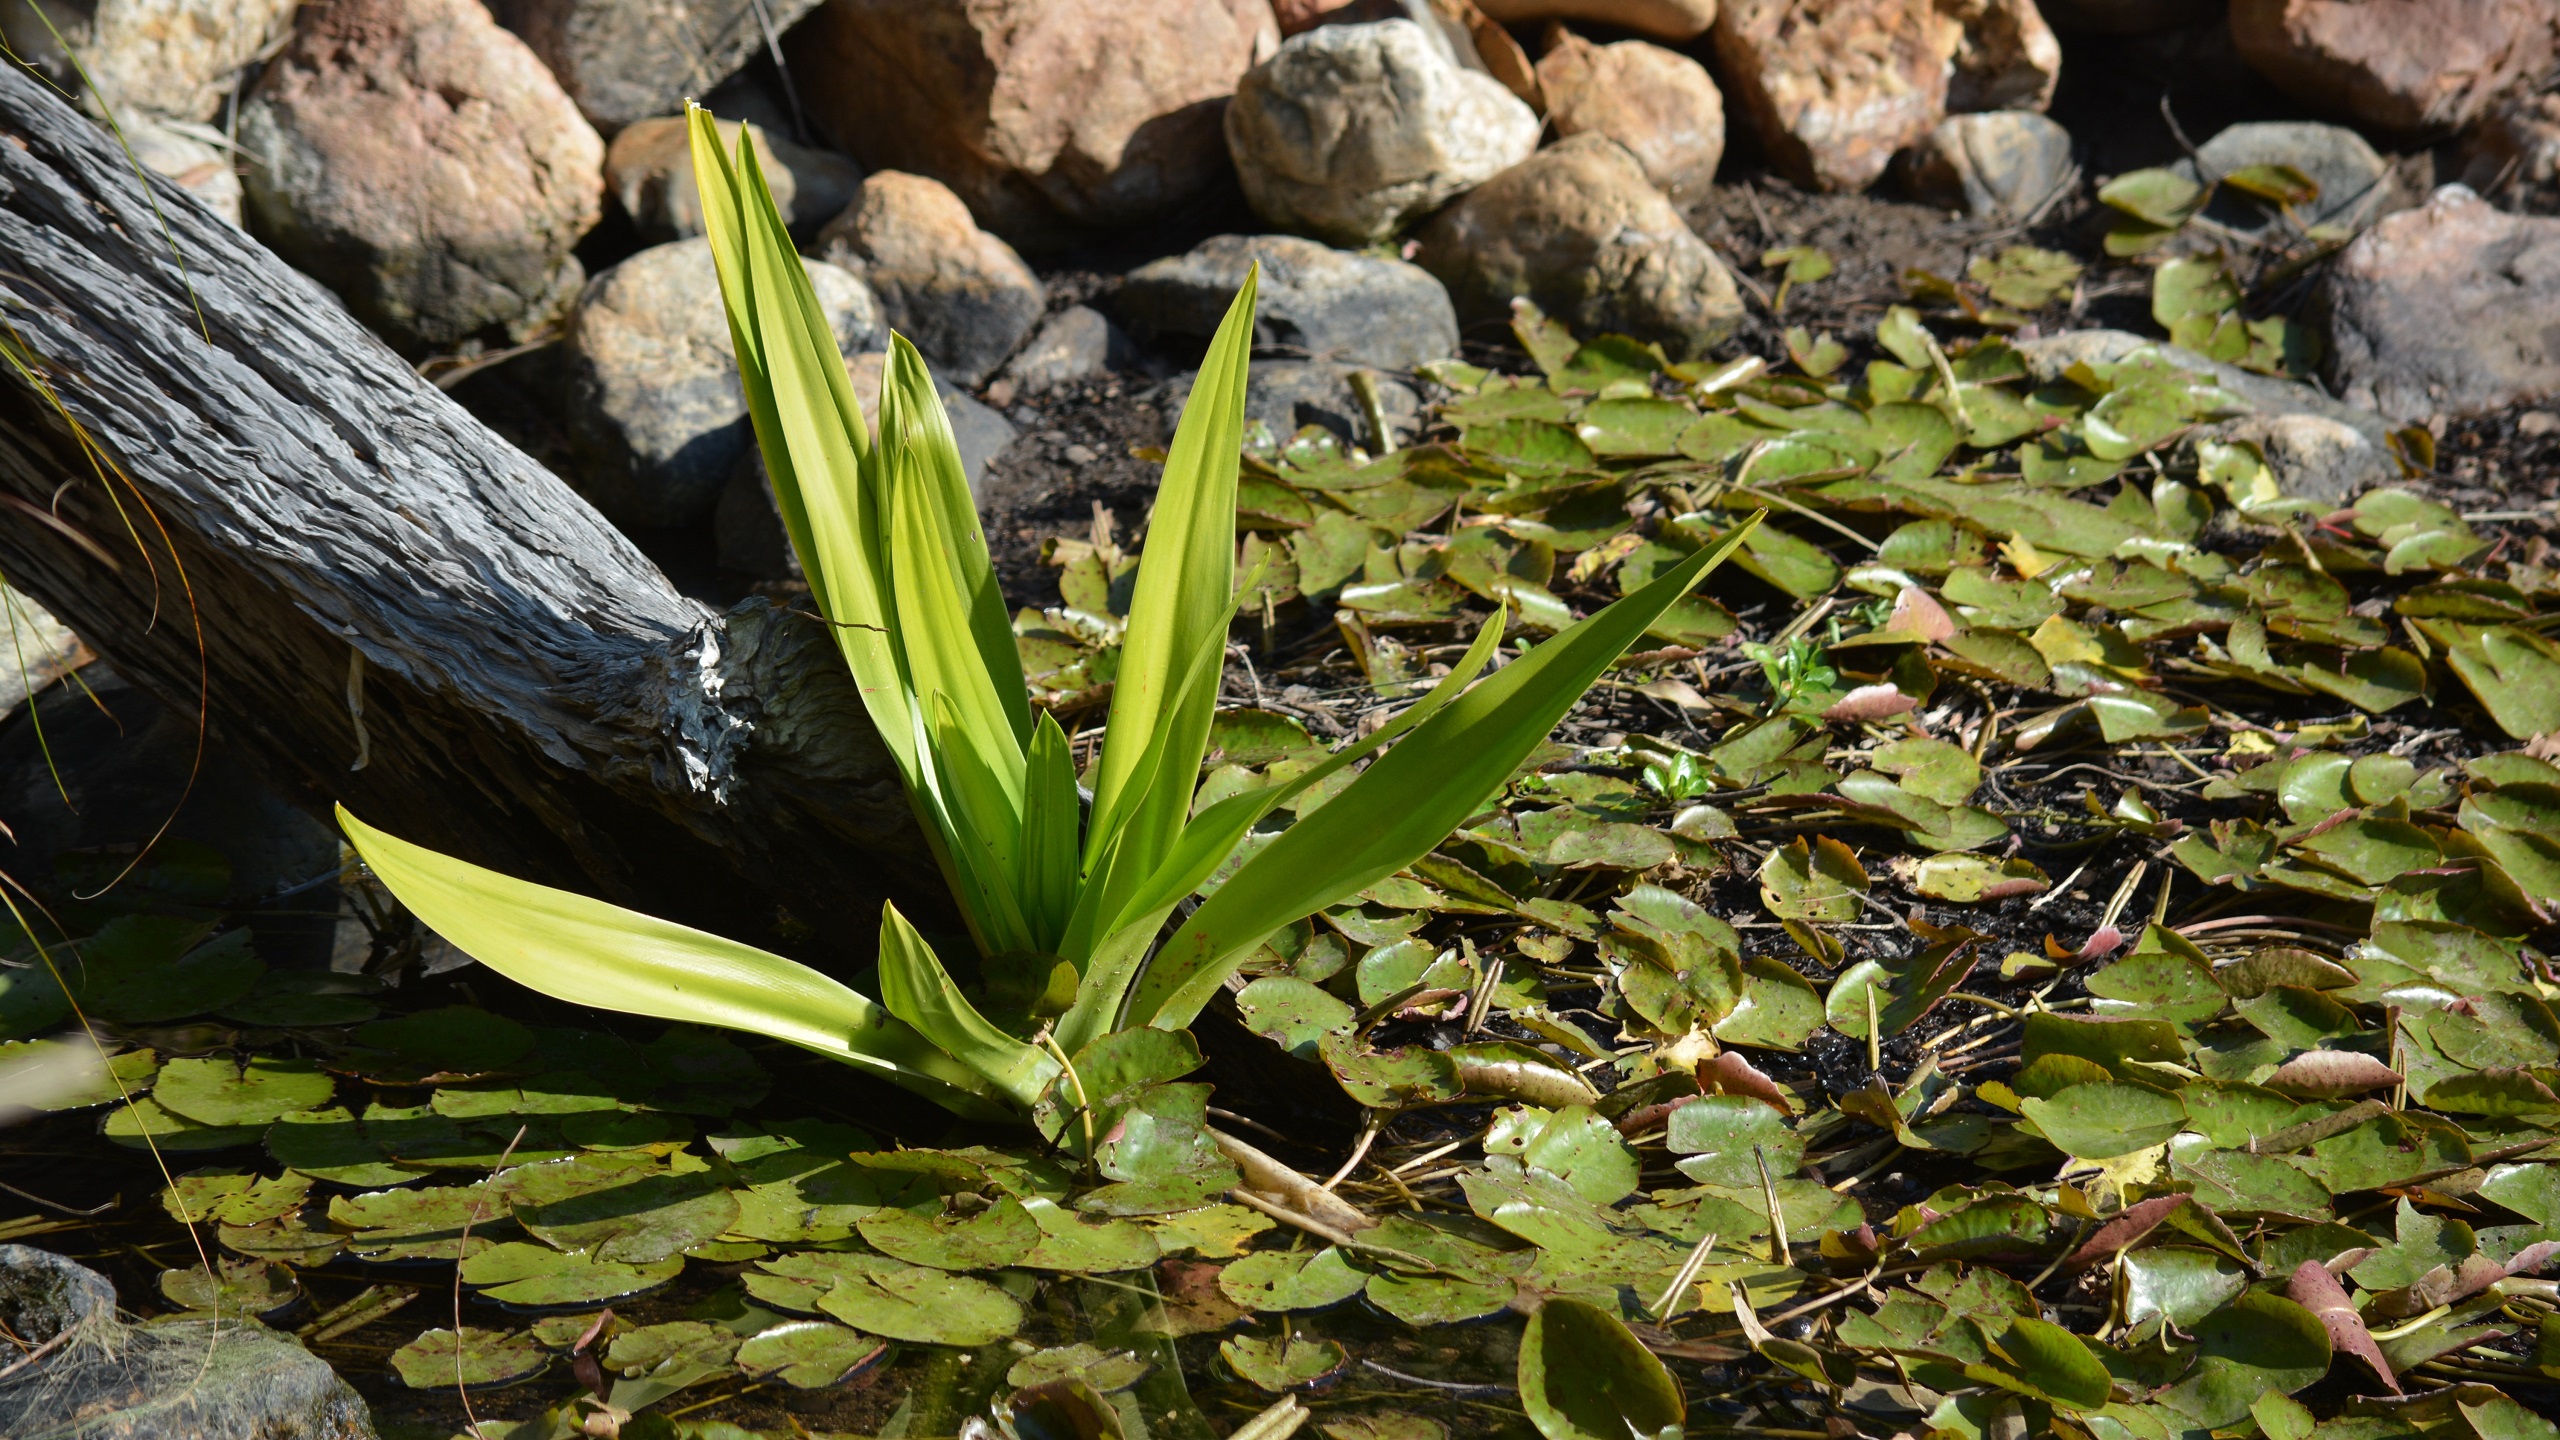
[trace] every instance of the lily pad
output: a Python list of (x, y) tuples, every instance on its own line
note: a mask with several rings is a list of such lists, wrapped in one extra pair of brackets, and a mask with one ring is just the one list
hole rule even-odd
[(652, 1265), (723, 1234), (740, 1215), (739, 1202), (719, 1178), (705, 1171), (686, 1174), (642, 1174), (622, 1183), (585, 1190), (547, 1203), (519, 1203), (513, 1213), (528, 1232), (560, 1249), (583, 1253), (604, 1262)]
[(1081, 1379), (1105, 1395), (1129, 1389), (1153, 1371), (1155, 1364), (1130, 1350), (1107, 1352), (1082, 1342), (1033, 1352), (1014, 1362), (1006, 1375), (1006, 1383), (1020, 1388), (1068, 1378)]
[(1611, 1313), (1585, 1301), (1560, 1297), (1548, 1301), (1530, 1320), (1519, 1351), (1516, 1377), (1523, 1407), (1545, 1440), (1671, 1440), (1685, 1432), (1686, 1407), (1678, 1386), (1664, 1365)]
[(1361, 1292), (1369, 1277), (1352, 1268), (1338, 1248), (1329, 1246), (1313, 1252), (1261, 1251), (1244, 1257), (1225, 1267), (1218, 1275), (1219, 1290), (1235, 1304), (1264, 1313), (1320, 1309), (1335, 1305)]
[[(817, 1253), (787, 1256), (759, 1263), (767, 1274), (813, 1288), (813, 1307), (867, 1333), (914, 1343), (971, 1346), (989, 1344), (1015, 1333), (1024, 1321), (1022, 1306), (1009, 1293), (981, 1279), (908, 1264), (885, 1256)], [(748, 1276), (748, 1289), (762, 1299), (781, 1292), (757, 1286), (758, 1275)]]
[(325, 1106), (335, 1089), (331, 1078), (309, 1062), (255, 1055), (242, 1067), (225, 1058), (172, 1060), (162, 1067), (154, 1087), (154, 1097), (166, 1108), (201, 1124), (215, 1126), (254, 1126), (267, 1124), (290, 1112)]
[(1826, 835), (1807, 841), (1804, 837), (1771, 852), (1760, 873), (1762, 902), (1772, 915), (1784, 920), (1832, 923), (1854, 922), (1861, 910), (1861, 898), (1871, 886), (1866, 872), (1846, 846)]
[(188, 1310), (215, 1311), (228, 1315), (260, 1318), (280, 1312), (300, 1299), (300, 1286), (291, 1269), (256, 1258), (236, 1259), (219, 1259), (217, 1270), (209, 1273), (202, 1264), (187, 1269), (163, 1271), (158, 1282), (163, 1298)]
[(408, 1387), (435, 1391), (461, 1385), (477, 1388), (498, 1388), (533, 1379), (549, 1367), (552, 1357), (529, 1333), (492, 1331), (467, 1327), (459, 1332), (447, 1329), (430, 1329), (393, 1352), (390, 1365)]
[(686, 1263), (680, 1256), (638, 1265), (604, 1261), (527, 1242), (509, 1241), (472, 1255), (460, 1267), (461, 1279), (485, 1298), (507, 1304), (534, 1307), (592, 1305), (636, 1294), (674, 1278)]
[(1329, 1339), (1295, 1334), (1282, 1338), (1238, 1336), (1220, 1342), (1219, 1353), (1236, 1375), (1264, 1390), (1276, 1393), (1321, 1385), (1349, 1366), (1349, 1357), (1340, 1344)]

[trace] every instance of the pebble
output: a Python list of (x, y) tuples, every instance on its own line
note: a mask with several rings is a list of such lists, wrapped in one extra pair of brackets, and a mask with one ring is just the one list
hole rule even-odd
[(1905, 186), (1918, 200), (1945, 209), (1960, 210), (1977, 219), (2024, 219), (2060, 191), (2073, 177), (2072, 138), (2063, 127), (2042, 115), (2022, 110), (1951, 116), (1902, 159)]
[[(608, 147), (605, 160), (607, 185), (645, 243), (662, 243), (703, 234), (701, 203), (694, 177), (688, 121), (681, 117), (652, 117), (622, 128)], [(807, 230), (840, 212), (854, 197), (863, 179), (860, 167), (844, 156), (795, 144), (763, 127), (724, 117), (716, 122), (723, 152), (734, 155), (742, 132), (751, 135), (758, 164), (786, 226)]]
[(1129, 273), (1117, 299), (1118, 310), (1141, 336), (1176, 335), (1204, 339), (1213, 335), (1253, 266), (1261, 265), (1255, 321), (1255, 351), (1301, 358), (1343, 360), (1397, 371), (1455, 354), (1460, 332), (1446, 288), (1429, 271), (1405, 261), (1345, 252), (1302, 237), (1223, 235), (1204, 242), (1186, 254), (1148, 263)]
[(1001, 407), (1018, 395), (1039, 394), (1088, 379), (1118, 368), (1134, 368), (1141, 360), (1135, 342), (1106, 316), (1092, 307), (1076, 304), (1051, 316), (1013, 356), (987, 392), (989, 401)]
[(1945, 114), (1948, 60), (1941, 51), (1935, 12), (1928, 0), (1836, 0), (1809, 5), (1797, 0), (1723, 0), (1712, 31), (1715, 57), (1729, 93), (1741, 104), (1774, 168), (1800, 188), (1823, 191), (1861, 191), (1882, 175), (1896, 153), (1924, 138)]
[(1558, 137), (1595, 132), (1618, 142), (1636, 156), (1650, 181), (1675, 199), (1706, 193), (1726, 149), (1723, 97), (1703, 65), (1687, 56), (1638, 40), (1596, 45), (1556, 26), (1536, 71)]
[(2440, 187), (2424, 207), (2388, 214), (2340, 253), (2314, 297), (2314, 313), (2324, 328), (2328, 380), (2340, 396), (2399, 422), (2474, 413), (2560, 393), (2560, 337), (2550, 320), (2560, 309), (2560, 219), (2509, 214), (2489, 205), (2464, 185)]
[(705, 96), (767, 49), (766, 25), (777, 35), (791, 29), (817, 7), (818, 0), (530, 0), (492, 0), (498, 21), (525, 38), (593, 123), (608, 134), (647, 118), (679, 113), (684, 100)]
[(879, 301), (884, 323), (913, 342), (935, 370), (964, 387), (979, 386), (1015, 349), (1043, 315), (1047, 292), (1013, 247), (978, 227), (962, 200), (938, 180), (897, 171), (883, 171), (863, 180), (858, 197), (818, 233), (816, 254), (863, 278)]
[(40, 71), (94, 114), (113, 113), (129, 133), (140, 122), (161, 119), (208, 121), (216, 119), (243, 71), (292, 29), (296, 0), (95, 0), (71, 4), (44, 3), (42, 18), (34, 12), (35, 0), (11, 0), (0, 6), (0, 34), (16, 58)]
[(2560, 432), (2560, 417), (2546, 411), (2528, 411), (2517, 419), (2516, 428), (2520, 434), (2530, 438), (2540, 438)]
[(2059, 82), (2062, 58), (2059, 42), (2034, 0), (1937, 0), (1938, 46), (1948, 63), (1946, 109), (1958, 113), (2005, 110), (2043, 111), (2050, 103)]
[[(2343, 127), (2308, 121), (2248, 122), (2227, 127), (2200, 146), (2193, 160), (2180, 159), (2171, 167), (2191, 180), (2206, 172), (2219, 176), (2253, 165), (2287, 165), (2303, 173), (2320, 186), (2318, 198), (2293, 208), (2294, 223), (2304, 228), (2325, 223), (2356, 227), (2370, 221), (2388, 196), (2389, 165), (2359, 133)], [(2227, 185), (2218, 189), (2206, 218), (2253, 236), (2284, 224), (2277, 209)]]

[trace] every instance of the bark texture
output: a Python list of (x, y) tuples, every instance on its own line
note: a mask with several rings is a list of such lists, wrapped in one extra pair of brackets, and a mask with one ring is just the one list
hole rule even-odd
[(340, 800), (375, 823), (477, 862), (751, 940), (839, 958), (868, 953), (884, 895), (946, 919), (948, 900), (898, 784), (829, 638), (815, 621), (756, 601), (722, 616), (688, 599), (564, 483), (482, 426), (349, 317), (339, 302), (171, 184), (152, 176), (149, 193), (111, 137), (10, 65), (0, 69), (0, 513), (0, 567), (132, 680), (184, 714), (205, 707), (211, 737), (314, 812)]

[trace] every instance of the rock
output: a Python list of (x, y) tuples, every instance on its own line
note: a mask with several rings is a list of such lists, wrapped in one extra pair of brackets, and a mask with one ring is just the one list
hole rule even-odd
[(2352, 425), (2321, 415), (2294, 413), (2250, 416), (2214, 425), (2207, 433), (2213, 438), (2254, 443), (2266, 458), (2286, 494), (2340, 506), (2365, 489), (2398, 481), (2402, 472), (2389, 451)]
[(929, 175), (952, 187), (985, 226), (1020, 246), (1057, 245), (1088, 231), (1146, 223), (1173, 211), (1220, 178), (1227, 167), (1219, 120), (1240, 76), (1279, 43), (1266, 0), (831, 0), (787, 51), (819, 127), (869, 168)]
[(2023, 111), (1994, 111), (1952, 116), (1936, 127), (1929, 137), (1902, 158), (1905, 185), (1919, 201), (1982, 219), (2025, 219), (2074, 178), (2071, 137), (2063, 127), (2040, 114)]
[(1897, 152), (1925, 137), (1945, 115), (1947, 76), (1929, 0), (1840, 0), (1810, 5), (1797, 0), (1726, 0), (1713, 27), (1713, 47), (1725, 81), (1747, 113), (1773, 166), (1801, 188), (1825, 191), (1860, 191), (1881, 175)]
[(1559, 137), (1598, 132), (1633, 152), (1651, 183), (1676, 198), (1703, 194), (1711, 184), (1725, 149), (1723, 97), (1704, 67), (1688, 57), (1639, 40), (1597, 46), (1557, 26), (1536, 70), (1550, 119)]
[(206, 122), (218, 115), (244, 67), (253, 63), (294, 22), (295, 0), (37, 0), (0, 0), (0, 34), (16, 57), (33, 66), (95, 114), (113, 112), (130, 133), (137, 122), (156, 118)]
[(492, 23), (476, 0), (334, 0), (304, 9), (293, 41), (268, 67), (240, 115), (239, 138), (246, 156), (245, 199), (251, 231), (288, 261), (339, 293), (354, 313), (399, 347), (415, 350), (448, 345), (495, 325), (535, 323), (563, 297), (572, 247), (601, 218), (603, 143), (524, 44)]
[[(1274, 361), (1255, 364), (1248, 378), (1246, 419), (1263, 421), (1276, 437), (1284, 440), (1305, 425), (1317, 425), (1332, 431), (1347, 443), (1363, 446), (1376, 453), (1382, 449), (1350, 380), (1359, 367), (1316, 361)], [(1417, 431), (1422, 410), (1418, 394), (1400, 381), (1371, 371), (1392, 444), (1400, 442)]]
[(2036, 0), (2041, 15), (2058, 31), (2124, 36), (2156, 33), (2220, 20), (2225, 0)]
[(1734, 281), (1718, 257), (1686, 226), (1665, 196), (1648, 184), (1634, 155), (1602, 136), (1570, 137), (1496, 177), (1442, 213), (1422, 233), (1417, 260), (1446, 284), (1463, 323), (1507, 320), (1511, 298), (1525, 295), (1580, 334), (1618, 332), (1660, 343), (1677, 359), (1698, 357), (1731, 333), (1743, 314)]
[(1491, 73), (1466, 23), (1452, 11), (1444, 11), (1431, 0), (1326, 0), (1319, 9), (1302, 5), (1274, 6), (1283, 39), (1323, 25), (1363, 25), (1398, 19), (1409, 20), (1422, 27), (1442, 57), (1458, 67)]
[(1226, 235), (1212, 238), (1185, 255), (1155, 261), (1130, 272), (1119, 295), (1118, 310), (1141, 335), (1212, 336), (1253, 264), (1262, 264), (1255, 330), (1256, 352), (1350, 362), (1403, 371), (1456, 353), (1458, 325), (1447, 291), (1430, 272), (1407, 262), (1344, 252), (1299, 237)]
[[(567, 478), (616, 524), (640, 529), (698, 522), (710, 511), (739, 454), (753, 445), (731, 339), (708, 240), (695, 239), (651, 247), (594, 277), (579, 298), (564, 350), (569, 379), (566, 428), (579, 468)], [(803, 261), (839, 346), (852, 354), (883, 343), (877, 304), (862, 281), (834, 265)]]
[[(654, 117), (628, 125), (615, 136), (605, 155), (606, 182), (645, 243), (654, 244), (703, 234), (701, 206), (694, 178), (688, 124), (682, 117)], [(798, 145), (760, 126), (723, 118), (718, 124), (724, 150), (734, 153), (742, 130), (752, 135), (757, 157), (784, 222), (798, 231), (811, 230), (850, 204), (863, 180), (860, 167), (841, 155)]]
[(1580, 21), (1609, 26), (1672, 42), (1685, 42), (1707, 32), (1719, 13), (1716, 0), (1482, 0), (1478, 7), (1493, 20), (1507, 25), (1550, 20)]
[(679, 112), (684, 101), (707, 94), (767, 48), (767, 21), (776, 37), (792, 27), (817, 6), (818, 0), (494, 0), (498, 21), (525, 39), (596, 127), (609, 134), (640, 120)]
[(97, 658), (66, 625), (23, 594), (0, 582), (0, 656), (0, 720), (15, 712), (30, 696)]
[(2560, 219), (2512, 215), (2493, 208), (2465, 186), (2440, 187), (2425, 206), (2388, 215), (2342, 251), (2315, 297), (2315, 311), (2325, 328), (2327, 376), (2335, 392), (2395, 420), (2415, 421), (2439, 414), (2464, 414), (2539, 399), (2560, 391), (2560, 334), (2550, 319), (2560, 308)]
[(2545, 92), (2510, 95), (2497, 104), (2465, 138), (2460, 154), (2460, 182), (2487, 197), (2511, 197), (2511, 207), (2546, 214), (2560, 206), (2560, 153), (2560, 94)]
[(1378, 241), (1529, 155), (1535, 147), (1541, 125), (1534, 111), (1491, 77), (1449, 65), (1420, 25), (1399, 20), (1363, 25), (1325, 26), (1294, 37), (1244, 77), (1225, 119), (1227, 143), (1248, 201), (1271, 224), (1348, 246)]
[[(2353, 228), (2369, 221), (2388, 197), (2389, 164), (2361, 136), (2346, 128), (2307, 121), (2248, 122), (2228, 127), (2200, 146), (2194, 159), (2177, 161), (2171, 168), (2192, 180), (2207, 172), (2218, 177), (2252, 165), (2283, 164), (2300, 171), (2320, 186), (2318, 198), (2292, 209), (2295, 222), (2304, 227), (2330, 223)], [(2277, 210), (2232, 187), (2220, 187), (2205, 213), (2207, 219), (2254, 236), (2284, 223)]]
[(2110, 364), (2140, 349), (2152, 348), (2177, 366), (2209, 376), (2218, 387), (2242, 400), (2259, 416), (2305, 415), (2333, 421), (2357, 432), (2376, 448), (2383, 445), (2392, 427), (2385, 419), (2369, 410), (2335, 400), (2310, 385), (2246, 371), (2165, 342), (2120, 330), (2087, 328), (2015, 342), (2018, 351), (2038, 384), (2055, 383), (2075, 363)]
[(2032, 0), (1937, 0), (1938, 47), (1948, 66), (1946, 109), (1952, 113), (2010, 110), (2042, 111), (2049, 105), (2059, 80), (2062, 57), (2059, 42)]
[(29, 1365), (0, 1382), (0, 1433), (25, 1436), (78, 1434), (84, 1440), (151, 1440), (172, 1435), (198, 1440), (375, 1440), (366, 1403), (330, 1367), (289, 1336), (237, 1317), (128, 1325), (114, 1313), (114, 1289), (104, 1277), (67, 1259), (25, 1246), (0, 1245), (0, 1319), (22, 1346), (33, 1346)]
[(918, 175), (886, 170), (864, 181), (854, 202), (826, 224), (815, 241), (818, 255), (864, 278), (879, 301), (884, 323), (907, 337), (936, 369), (965, 387), (976, 387), (1009, 356), (1040, 317), (1046, 305), (1046, 289), (1010, 245), (979, 228), (958, 196), (940, 182)]
[[(718, 560), (722, 567), (765, 581), (798, 580), (802, 573), (779, 512), (760, 450), (750, 443), (738, 457), (719, 496), (713, 518)], [(988, 468), (1015, 438), (1015, 427), (1001, 415), (937, 374), (936, 387), (950, 421), (964, 472), (974, 494), (979, 492)], [(886, 352), (872, 351), (852, 356), (847, 363), (853, 387), (876, 440), (880, 392), (887, 362)]]
[(1136, 366), (1140, 358), (1135, 342), (1100, 311), (1078, 304), (1050, 317), (1014, 355), (988, 393), (993, 400), (1000, 386), (1005, 392), (1001, 403), (1009, 403), (1015, 395), (1032, 395), (1102, 375), (1110, 370)]
[(151, 171), (175, 182), (235, 227), (243, 225), (241, 181), (228, 153), (205, 140), (166, 123), (126, 122), (123, 129), (135, 159)]
[(2232, 0), (2229, 22), (2233, 40), (2254, 69), (2299, 103), (2390, 134), (2415, 135), (2457, 130), (2479, 115), (2503, 92), (2540, 77), (2552, 62), (2554, 15), (2548, 0)]

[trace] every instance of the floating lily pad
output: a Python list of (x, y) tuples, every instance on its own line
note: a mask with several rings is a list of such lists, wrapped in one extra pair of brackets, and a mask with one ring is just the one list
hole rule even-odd
[(248, 993), (266, 967), (253, 951), (249, 931), (237, 928), (207, 941), (205, 924), (165, 916), (134, 915), (115, 918), (76, 951), (76, 973), (67, 970), (86, 1015), (126, 1025), (174, 1020), (219, 1010)]
[(533, 1044), (533, 1033), (519, 1023), (472, 1006), (458, 1004), (360, 1026), (353, 1035), (357, 1045), (383, 1054), (391, 1072), (413, 1079), (476, 1074), (503, 1067), (525, 1055)]
[[(832, 1253), (806, 1253), (760, 1262), (761, 1273), (746, 1276), (748, 1291), (769, 1303), (784, 1303), (790, 1308), (815, 1308), (861, 1330), (887, 1338), (918, 1343), (973, 1346), (992, 1343), (1013, 1334), (1023, 1324), (1023, 1308), (1011, 1295), (984, 1280), (906, 1264), (886, 1256)], [(759, 1280), (778, 1280), (801, 1287), (808, 1300), (796, 1303), (788, 1287), (757, 1284)]]
[(705, 1171), (685, 1174), (646, 1174), (551, 1201), (516, 1204), (514, 1214), (529, 1233), (561, 1249), (585, 1253), (600, 1261), (652, 1265), (723, 1234), (740, 1215), (739, 1202), (719, 1178)]
[(281, 1312), (300, 1298), (300, 1286), (291, 1269), (263, 1260), (222, 1258), (215, 1272), (209, 1272), (201, 1264), (188, 1269), (163, 1271), (158, 1279), (161, 1295), (171, 1303), (190, 1310), (217, 1311), (227, 1315), (260, 1318)]
[(1006, 1383), (1020, 1388), (1068, 1378), (1082, 1379), (1101, 1393), (1110, 1394), (1131, 1388), (1153, 1371), (1153, 1363), (1132, 1351), (1107, 1352), (1082, 1342), (1037, 1351), (1014, 1362), (1006, 1375)]
[(101, 1133), (116, 1143), (135, 1148), (153, 1147), (172, 1152), (194, 1152), (224, 1149), (255, 1144), (266, 1131), (263, 1125), (213, 1126), (190, 1120), (162, 1107), (154, 1098), (145, 1094), (115, 1108), (105, 1119)]
[(1219, 1353), (1236, 1375), (1264, 1390), (1274, 1392), (1313, 1387), (1325, 1383), (1349, 1366), (1349, 1357), (1339, 1342), (1295, 1333), (1282, 1339), (1240, 1335), (1220, 1342)]
[(509, 1241), (473, 1255), (460, 1265), (462, 1279), (489, 1300), (530, 1307), (592, 1305), (636, 1294), (674, 1278), (686, 1263), (680, 1256), (643, 1264), (612, 1263), (525, 1242)]
[(1305, 1252), (1264, 1251), (1251, 1254), (1226, 1266), (1218, 1276), (1219, 1290), (1235, 1303), (1258, 1312), (1273, 1312), (1323, 1309), (1360, 1293), (1368, 1277), (1352, 1267), (1337, 1247)]
[(822, 1321), (788, 1321), (760, 1331), (739, 1343), (734, 1357), (739, 1368), (753, 1378), (776, 1378), (797, 1389), (815, 1389), (840, 1384), (884, 1360), (888, 1349), (886, 1343), (848, 1327)]
[(528, 1333), (500, 1332), (467, 1327), (458, 1333), (448, 1329), (429, 1329), (392, 1353), (391, 1366), (409, 1388), (428, 1390), (448, 1389), (460, 1385), (476, 1388), (499, 1388), (532, 1379), (548, 1368), (552, 1358)]
[(325, 1106), (335, 1088), (330, 1077), (308, 1062), (255, 1055), (242, 1067), (225, 1058), (172, 1060), (160, 1069), (153, 1096), (162, 1106), (200, 1124), (215, 1126), (262, 1126), (288, 1113)]
[(1663, 1364), (1611, 1313), (1585, 1301), (1560, 1297), (1548, 1301), (1530, 1320), (1518, 1354), (1518, 1386), (1523, 1407), (1546, 1440), (1667, 1440), (1684, 1432), (1686, 1409), (1679, 1387)]

